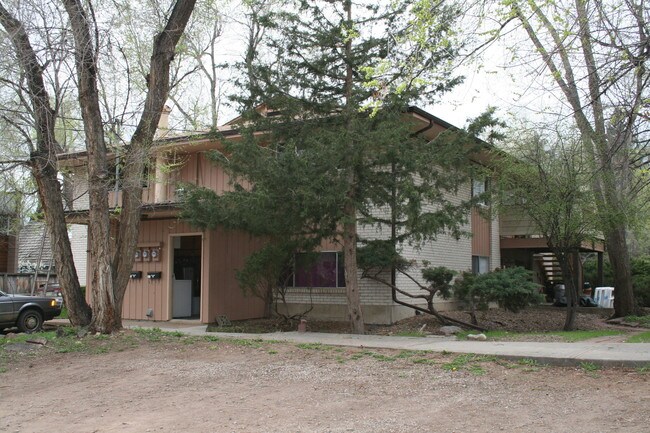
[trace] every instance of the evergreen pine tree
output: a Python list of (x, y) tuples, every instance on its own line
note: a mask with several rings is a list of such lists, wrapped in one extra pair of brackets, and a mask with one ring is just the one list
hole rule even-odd
[[(402, 243), (427, 241), (446, 230), (459, 236), (471, 203), (451, 199), (459, 185), (468, 180), (468, 154), (476, 150), (470, 138), (479, 130), (451, 131), (435, 142), (420, 138), (406, 110), (412, 103), (431, 103), (434, 97), (460, 82), (450, 72), (455, 53), (453, 25), (459, 11), (446, 3), (433, 1), (350, 2), (346, 1), (288, 1), (274, 4), (273, 11), (254, 6), (254, 25), (263, 30), (264, 37), (250, 42), (237, 98), (243, 113), (238, 127), (244, 139), (227, 144), (226, 155), (214, 154), (215, 161), (225, 167), (241, 187), (220, 197), (206, 190), (189, 189), (185, 216), (194, 224), (208, 228), (221, 224), (269, 237), (272, 242), (291, 242), (293, 247), (307, 252), (328, 238), (342, 243), (348, 311), (353, 333), (364, 333), (358, 280), (357, 247), (386, 249), (386, 242), (396, 255)], [(381, 245), (359, 235), (361, 230), (385, 236)], [(378, 265), (395, 267), (390, 259)]]

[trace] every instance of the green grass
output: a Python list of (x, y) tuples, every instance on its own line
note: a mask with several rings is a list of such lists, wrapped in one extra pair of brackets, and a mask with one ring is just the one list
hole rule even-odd
[(58, 316), (56, 317), (59, 319), (67, 319), (69, 318), (68, 313), (68, 311), (66, 307), (64, 305), (62, 308), (61, 314)]
[[(552, 336), (556, 336), (560, 337), (566, 342), (575, 342), (587, 340), (600, 337), (619, 335), (623, 333), (623, 331), (615, 330), (590, 330), (586, 331), (562, 331), (539, 333), (522, 333), (503, 331), (490, 331), (484, 332), (488, 340), (510, 340), (525, 341), (525, 337)], [(455, 335), (460, 340), (466, 340), (468, 334), (476, 332), (474, 331), (464, 331)]]
[(650, 343), (650, 331), (649, 331), (637, 334), (630, 337), (625, 341), (628, 343)]
[(396, 360), (397, 358), (395, 357), (377, 353), (375, 353), (371, 356), (375, 359), (381, 362), (392, 362)]
[(540, 365), (536, 360), (528, 358), (523, 358), (519, 360), (518, 359), (517, 364), (521, 366), (532, 367), (539, 367)]
[(228, 340), (224, 340), (234, 345), (245, 347), (257, 348), (261, 348), (263, 344), (261, 343), (265, 342), (261, 339), (226, 339)]
[[(53, 353), (87, 353), (91, 354), (106, 353), (112, 349), (112, 343), (109, 336), (93, 336), (88, 338), (80, 339), (76, 338), (76, 329), (65, 326), (63, 336), (58, 337), (55, 331), (49, 331), (30, 334), (19, 334), (10, 339), (4, 339), (0, 340), (0, 354), (6, 353), (5, 346), (9, 344), (24, 343), (29, 340), (42, 339), (46, 339), (46, 347), (50, 348)], [(100, 341), (99, 345), (96, 341)]]
[(636, 316), (632, 315), (630, 316), (626, 316), (625, 319), (626, 322), (636, 322), (640, 324), (640, 326), (650, 328), (650, 315), (640, 316)]
[(477, 375), (482, 375), (486, 372), (480, 363), (485, 362), (493, 362), (498, 360), (498, 358), (494, 356), (471, 354), (463, 354), (458, 356), (448, 363), (443, 364), (442, 368), (445, 370), (452, 371), (465, 370)]
[(588, 340), (594, 338), (619, 335), (623, 333), (623, 331), (613, 330), (590, 330), (588, 331), (566, 331), (554, 333), (550, 333), (553, 335), (558, 335), (564, 338), (568, 342), (574, 342)]
[(150, 342), (157, 342), (162, 341), (165, 337), (170, 338), (168, 337), (176, 338), (180, 338), (184, 336), (184, 334), (178, 331), (164, 331), (159, 328), (134, 328), (134, 331), (141, 337)]
[(325, 345), (321, 343), (297, 343), (296, 347), (307, 350), (313, 350), (328, 351), (332, 349), (332, 347), (330, 346)]
[(396, 354), (396, 358), (401, 359), (405, 359), (413, 357), (419, 354), (421, 354), (421, 352), (409, 350), (402, 350), (397, 356)]
[(413, 363), (416, 364), (434, 365), (438, 363), (437, 361), (432, 359), (426, 358), (417, 358), (412, 360)]
[(636, 371), (639, 373), (643, 374), (650, 373), (650, 364), (649, 364), (644, 365), (644, 366), (636, 368)]
[(580, 367), (583, 371), (588, 372), (593, 372), (597, 371), (601, 369), (599, 365), (589, 362), (580, 362)]

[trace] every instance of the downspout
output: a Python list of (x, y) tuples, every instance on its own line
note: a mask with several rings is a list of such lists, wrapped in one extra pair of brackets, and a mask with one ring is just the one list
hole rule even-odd
[[(392, 299), (394, 303), (404, 306), (422, 313), (431, 315), (431, 312), (423, 308), (398, 300), (397, 296), (397, 292), (395, 288), (396, 284), (396, 270), (393, 265), (391, 268), (391, 289)], [(394, 246), (395, 245), (396, 239), (396, 221), (397, 217), (395, 213), (395, 205), (397, 198), (397, 194), (395, 186), (393, 185), (392, 191), (391, 230), (391, 240)], [(438, 313), (436, 317), (441, 318), (449, 322), (481, 331), (486, 331), (482, 327), (456, 320)], [(417, 131), (411, 134), (411, 137), (415, 137), (420, 134), (432, 128), (434, 123), (433, 119), (429, 119), (429, 124)], [(392, 163), (391, 172), (394, 175), (396, 168), (394, 163)]]

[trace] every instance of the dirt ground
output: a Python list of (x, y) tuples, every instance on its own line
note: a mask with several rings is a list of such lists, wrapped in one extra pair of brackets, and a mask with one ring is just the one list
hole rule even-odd
[[(547, 335), (543, 333), (558, 331), (563, 329), (566, 314), (565, 309), (548, 306), (526, 308), (517, 314), (498, 308), (477, 312), (477, 318), (480, 326), (488, 330), (504, 331), (520, 333), (536, 333), (536, 336), (526, 335), (527, 341), (565, 341), (559, 336)], [(407, 335), (411, 334), (432, 335), (440, 335), (444, 333), (440, 331), (442, 325), (435, 317), (428, 315), (416, 315), (388, 326), (378, 325), (367, 325), (366, 333), (380, 335)], [(288, 323), (283, 323), (277, 318), (272, 319), (258, 319), (234, 322), (228, 327), (220, 327), (215, 324), (210, 326), (213, 331), (238, 332), (254, 332), (296, 331), (298, 322)], [(612, 314), (612, 310), (600, 309), (582, 309), (576, 316), (576, 330), (587, 330), (616, 329), (622, 332), (633, 332), (638, 330), (633, 328), (609, 325), (605, 321)], [(307, 324), (308, 331), (315, 332), (323, 332), (346, 333), (350, 331), (348, 322), (320, 321), (308, 319)], [(469, 322), (470, 318), (469, 313), (462, 311), (449, 311), (442, 314), (454, 319)], [(515, 339), (519, 338), (504, 336), (502, 340)]]
[(650, 373), (640, 370), (541, 367), (524, 361), (519, 363), (410, 352), (333, 348), (327, 346), (200, 339), (180, 337), (155, 341), (134, 338), (131, 330), (106, 340), (91, 336), (83, 338), (84, 353), (57, 353), (46, 346), (30, 354), (13, 354), (5, 358), (4, 372), (0, 374), (0, 432), (414, 432), (647, 432), (650, 424)]

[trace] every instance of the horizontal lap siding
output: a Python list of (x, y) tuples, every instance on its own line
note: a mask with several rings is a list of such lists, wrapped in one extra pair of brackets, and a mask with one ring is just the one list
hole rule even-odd
[(539, 233), (539, 231), (535, 226), (534, 222), (520, 210), (513, 206), (514, 207), (505, 208), (501, 213), (499, 221), (500, 233), (503, 236), (510, 236), (535, 235)]
[[(156, 202), (155, 195), (155, 182), (165, 182), (166, 194), (165, 202), (175, 202), (177, 198), (176, 193), (180, 183), (188, 183), (197, 185), (211, 189), (218, 193), (233, 190), (229, 183), (229, 178), (222, 168), (211, 161), (204, 152), (187, 154), (179, 155), (169, 160), (169, 170), (163, 179), (156, 179), (154, 175), (149, 178), (149, 183), (147, 187), (143, 188), (142, 199), (142, 204), (151, 204)], [(116, 206), (115, 195), (115, 191), (109, 188), (109, 206)], [(87, 201), (81, 200), (82, 206), (76, 209), (88, 209)], [(121, 192), (118, 192), (117, 199), (117, 206), (121, 205)], [(84, 183), (84, 188), (87, 188), (87, 183)]]
[(490, 257), (490, 270), (493, 270), (501, 266), (500, 243), (500, 233), (499, 216), (495, 215), (491, 222), (491, 233), (490, 250), (491, 248)]
[[(443, 266), (458, 272), (471, 270), (472, 240), (466, 236), (456, 239), (449, 234), (444, 233), (437, 236), (435, 240), (423, 243), (420, 248), (410, 245), (403, 245), (402, 255), (405, 259), (416, 261), (408, 273), (423, 283), (421, 274), (423, 262), (427, 260), (429, 268)], [(397, 285), (402, 289), (412, 294), (420, 294), (424, 293), (419, 287), (406, 276), (398, 274), (397, 279)], [(448, 194), (447, 199), (456, 204), (469, 199), (471, 192), (471, 187), (469, 183), (460, 186), (457, 195)], [(403, 295), (399, 295), (398, 299), (412, 303), (423, 303), (423, 300), (412, 299)], [(471, 232), (471, 216), (468, 214), (468, 222), (460, 227), (464, 231)], [(427, 210), (433, 211), (435, 207), (429, 206)], [(443, 302), (441, 298), (437, 302)]]

